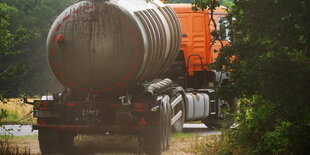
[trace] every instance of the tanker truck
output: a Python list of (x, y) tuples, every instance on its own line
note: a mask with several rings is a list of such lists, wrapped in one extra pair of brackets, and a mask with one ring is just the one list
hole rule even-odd
[[(208, 65), (215, 60), (216, 54), (211, 47), (210, 36), (209, 13), (205, 11), (192, 12), (190, 4), (171, 4), (167, 5), (157, 0), (148, 1), (142, 0), (85, 0), (72, 5), (60, 14), (51, 27), (46, 42), (46, 54), (50, 69), (65, 89), (61, 92), (55, 92), (31, 103), (25, 99), (25, 103), (34, 104), (34, 115), (37, 119), (37, 124), (33, 125), (33, 129), (38, 129), (39, 133), (38, 138), (42, 154), (60, 152), (73, 145), (74, 137), (78, 134), (92, 134), (96, 135), (115, 134), (128, 134), (137, 136), (139, 140), (139, 146), (148, 154), (158, 154), (162, 151), (169, 149), (171, 130), (181, 133), (184, 122), (199, 120), (212, 128), (220, 127), (223, 119), (222, 108), (231, 105), (223, 99), (215, 98), (214, 94), (219, 86), (229, 80), (226, 75), (209, 69)], [(214, 15), (218, 18), (226, 15), (222, 7)]]

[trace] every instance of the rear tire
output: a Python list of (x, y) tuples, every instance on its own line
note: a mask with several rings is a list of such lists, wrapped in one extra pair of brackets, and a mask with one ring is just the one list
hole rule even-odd
[(59, 152), (57, 151), (55, 150), (59, 150), (61, 149), (57, 148), (57, 143), (55, 142), (45, 141), (39, 140), (39, 144), (41, 152), (41, 154), (45, 155)]
[(66, 152), (67, 148), (73, 147), (74, 139), (75, 134), (71, 132), (61, 131), (54, 130), (48, 129), (39, 129), (39, 141), (40, 149), (42, 154), (46, 154), (61, 153)]
[(159, 112), (155, 113), (151, 113), (152, 117), (151, 118), (150, 125), (146, 132), (140, 137), (139, 138), (139, 142), (141, 146), (146, 153), (147, 154), (155, 155), (159, 155), (162, 151), (169, 149), (170, 145), (170, 141), (171, 127), (170, 123), (171, 121), (171, 108), (169, 103), (165, 104), (166, 103), (161, 103), (160, 105)]

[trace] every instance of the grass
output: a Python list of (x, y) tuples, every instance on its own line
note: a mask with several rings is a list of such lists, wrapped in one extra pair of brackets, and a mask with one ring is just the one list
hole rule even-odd
[[(81, 154), (108, 155), (134, 155), (139, 154), (138, 145), (138, 139), (134, 136), (109, 135), (105, 136), (91, 135), (79, 135), (75, 137), (75, 141), (76, 151)], [(169, 150), (162, 153), (163, 155), (186, 154), (209, 154), (213, 155), (222, 154), (246, 154), (236, 148), (229, 148), (222, 142), (221, 135), (217, 134), (217, 135), (200, 136), (200, 135), (193, 133), (172, 133), (171, 146)], [(0, 143), (7, 140), (10, 150), (15, 151), (17, 147), (20, 152), (28, 152), (32, 154), (38, 154), (40, 153), (37, 134), (32, 136), (0, 136)]]
[(210, 136), (206, 136), (199, 139), (199, 137), (195, 137), (194, 143), (191, 146), (191, 150), (197, 154), (221, 154), (222, 148), (223, 150), (220, 139), (220, 135), (208, 135)]
[(34, 140), (38, 139), (38, 135), (33, 135), (19, 136), (4, 135), (0, 135), (0, 142), (4, 140), (9, 139), (10, 141), (25, 140)]
[(195, 137), (195, 133), (187, 132), (189, 133), (172, 133), (171, 136), (173, 138), (191, 138)]
[(134, 155), (138, 153), (139, 152), (138, 147), (139, 145), (138, 138), (134, 136), (126, 135), (112, 135), (114, 136), (106, 135), (105, 136), (99, 135), (79, 135), (75, 137), (75, 140), (74, 145), (78, 147), (81, 151), (79, 152), (85, 152), (85, 154), (106, 155), (106, 154), (113, 155)]
[[(0, 109), (5, 109), (3, 110), (7, 111), (7, 117), (1, 118), (0, 119), (0, 124), (32, 124), (36, 122), (36, 121), (35, 117), (34, 119), (31, 112), (33, 107), (34, 106), (26, 104), (20, 99), (16, 98), (12, 98), (6, 103), (0, 102)], [(32, 101), (31, 99), (30, 101)]]
[(185, 124), (201, 124), (201, 121), (191, 121), (189, 122), (185, 122)]
[(190, 152), (192, 152), (195, 154), (222, 155), (245, 155), (249, 153), (246, 153), (244, 148), (236, 147), (232, 147), (224, 141), (225, 137), (224, 135), (216, 134), (214, 135), (210, 135), (202, 137), (196, 137), (195, 135), (194, 142), (195, 143), (192, 143), (190, 148)]
[[(0, 138), (0, 154), (13, 155), (26, 155), (31, 154), (30, 152), (30, 148), (28, 145), (29, 143), (27, 142), (29, 138), (30, 139), (32, 140), (37, 139), (37, 136), (23, 136), (19, 137), (13, 136), (1, 135)], [(24, 144), (25, 145), (21, 145), (21, 140)]]

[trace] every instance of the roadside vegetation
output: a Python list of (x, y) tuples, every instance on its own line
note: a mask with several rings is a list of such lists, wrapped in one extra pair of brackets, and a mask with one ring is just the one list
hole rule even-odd
[[(24, 104), (21, 100), (22, 99), (14, 98), (13, 99), (9, 99), (4, 101), (0, 101), (0, 128), (1, 128), (8, 131), (6, 132), (10, 132), (10, 129), (6, 129), (1, 125), (16, 124), (20, 125), (25, 124), (32, 124), (36, 122), (36, 119), (33, 118), (32, 113), (32, 107), (33, 106)], [(4, 135), (0, 135), (0, 154), (11, 155), (20, 155), (18, 154), (26, 155), (31, 154), (30, 150), (32, 150), (29, 145), (29, 142), (37, 141), (37, 136), (16, 136)]]
[[(223, 6), (230, 8), (232, 7), (234, 3), (233, 4), (233, 0), (219, 0), (218, 2)], [(166, 0), (166, 3), (191, 3), (195, 0)]]
[(32, 153), (33, 148), (31, 148), (37, 139), (37, 135), (33, 136), (14, 136), (4, 135), (0, 135), (0, 154), (3, 155), (29, 155), (34, 153), (37, 154), (39, 153), (33, 152)]
[(5, 102), (0, 102), (1, 111), (0, 112), (0, 125), (3, 124), (7, 125), (8, 124), (32, 124), (36, 122), (36, 120), (33, 116), (32, 110), (33, 106), (32, 105), (28, 105), (24, 103), (23, 103), (22, 99), (14, 98), (12, 98)]
[[(307, 154), (310, 146), (310, 97), (309, 95), (310, 89), (310, 13), (308, 9), (310, 6), (310, 1), (298, 0), (293, 1), (283, 0), (234, 0), (234, 4), (229, 13), (228, 20), (231, 37), (233, 41), (229, 46), (222, 47), (217, 58), (215, 63), (211, 67), (217, 70), (230, 73), (231, 83), (222, 87), (219, 94), (228, 98), (235, 98), (239, 100), (239, 105), (237, 109), (237, 113), (234, 115), (237, 127), (224, 133), (221, 140), (226, 148), (234, 148), (239, 149), (248, 154)], [(193, 4), (195, 5), (196, 9), (212, 9), (220, 4), (218, 0), (194, 0)], [(221, 37), (221, 31), (211, 33), (218, 41)], [(232, 153), (228, 151), (225, 153)]]
[(1, 0), (0, 5), (0, 20), (1, 18), (0, 28), (0, 99), (4, 97), (7, 98), (15, 98), (22, 94), (26, 94), (32, 97), (38, 94), (43, 95), (47, 89), (51, 91), (60, 91), (61, 86), (55, 79), (49, 69), (45, 54), (46, 38), (51, 25), (58, 15), (66, 8), (78, 0), (28, 0), (24, 1), (20, 0)]

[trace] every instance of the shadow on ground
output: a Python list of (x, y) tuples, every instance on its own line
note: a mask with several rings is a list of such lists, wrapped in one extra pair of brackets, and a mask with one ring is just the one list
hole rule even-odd
[(139, 151), (138, 138), (134, 136), (130, 136), (108, 135), (103, 136), (93, 135), (89, 135), (85, 136), (81, 135), (78, 135), (75, 139), (74, 146), (71, 148), (66, 148), (63, 153), (59, 153), (62, 154), (85, 154), (89, 155), (96, 154), (96, 155), (101, 154), (140, 154), (138, 153), (142, 151)]

